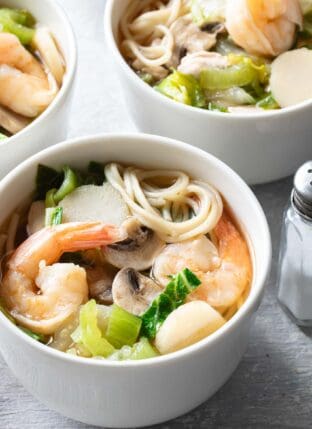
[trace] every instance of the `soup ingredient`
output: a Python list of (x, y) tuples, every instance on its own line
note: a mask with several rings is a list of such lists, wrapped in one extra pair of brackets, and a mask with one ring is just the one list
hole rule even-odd
[(222, 316), (208, 304), (202, 301), (193, 301), (185, 304), (174, 310), (166, 319), (157, 333), (155, 340), (155, 344), (160, 353), (165, 354), (173, 352), (191, 345), (210, 335), (222, 326), (225, 322)]
[[(54, 188), (49, 190), (46, 195), (45, 199), (46, 203), (46, 207), (53, 207), (57, 205), (61, 201), (69, 194), (73, 192), (79, 185), (78, 177), (74, 171), (68, 166), (63, 166), (63, 180), (61, 184), (59, 189)], [(88, 219), (84, 220), (88, 222)]]
[(202, 70), (209, 69), (221, 69), (226, 68), (229, 64), (227, 56), (219, 55), (221, 54), (214, 52), (200, 51), (195, 53), (186, 55), (181, 61), (180, 65), (178, 67), (178, 71), (184, 74), (191, 75), (197, 78), (199, 77)]
[(141, 327), (142, 322), (140, 318), (135, 316), (114, 303), (111, 312), (106, 333), (105, 335), (107, 339), (114, 347), (119, 348), (125, 345), (132, 346), (136, 341), (139, 335)]
[(51, 103), (57, 92), (57, 87), (51, 83), (51, 85), (40, 63), (25, 49), (16, 36), (8, 33), (0, 33), (0, 103), (19, 114), (30, 118), (35, 117), (40, 113)]
[(44, 228), (45, 224), (45, 203), (42, 201), (36, 201), (32, 203), (28, 212), (27, 232), (28, 234), (29, 235), (33, 234), (43, 228)]
[(45, 63), (55, 79), (58, 85), (61, 86), (63, 78), (65, 72), (65, 68), (63, 59), (58, 49), (51, 33), (48, 28), (44, 27), (38, 27), (35, 32), (34, 37), (32, 41), (35, 48), (39, 50), (44, 63)]
[(58, 225), (62, 223), (63, 210), (62, 207), (54, 207), (52, 208), (47, 208), (45, 211), (45, 225), (48, 226)]
[(214, 235), (218, 245), (218, 251), (216, 248), (206, 237), (202, 237), (197, 240), (190, 241), (183, 243), (178, 243), (167, 246), (155, 261), (153, 272), (156, 279), (163, 284), (166, 276), (173, 275), (180, 271), (181, 266), (188, 266), (201, 281), (201, 286), (190, 295), (188, 299), (195, 300), (202, 300), (207, 302), (212, 306), (216, 308), (230, 306), (235, 303), (250, 283), (251, 277), (251, 266), (248, 248), (244, 239), (225, 213), (222, 216), (214, 231)]
[(121, 238), (121, 233), (116, 227), (100, 223), (86, 223), (69, 223), (45, 228), (32, 235), (17, 248), (9, 259), (8, 268), (0, 287), (0, 293), (9, 311), (20, 324), (32, 330), (36, 333), (53, 334), (78, 308), (86, 299), (88, 294), (85, 269), (73, 264), (56, 263), (64, 252), (75, 251), (106, 245)]
[(114, 352), (114, 348), (104, 337), (98, 325), (98, 311), (97, 306), (95, 300), (91, 300), (82, 307), (80, 311), (79, 324), (80, 331), (79, 332), (79, 342), (89, 351), (92, 356), (101, 356), (105, 357), (108, 356)]
[(131, 313), (138, 316), (145, 312), (151, 304), (154, 299), (160, 294), (163, 288), (156, 283), (150, 278), (143, 275), (131, 268), (122, 268), (116, 276), (113, 282), (112, 293), (114, 302), (121, 307)]
[(103, 252), (106, 260), (112, 265), (119, 268), (127, 267), (131, 267), (135, 270), (141, 271), (150, 268), (155, 258), (161, 251), (165, 244), (153, 230), (140, 224), (135, 217), (131, 217), (122, 224), (122, 229), (126, 232), (127, 238), (120, 242), (115, 243), (104, 248)]
[(120, 192), (132, 215), (136, 217), (140, 223), (155, 231), (162, 240), (168, 242), (174, 242), (181, 241), (207, 233), (215, 227), (221, 215), (223, 208), (222, 200), (218, 192), (207, 183), (190, 179), (186, 174), (180, 171), (168, 170), (146, 170), (130, 167), (124, 168), (114, 162), (105, 166), (105, 175), (109, 183)]
[(116, 351), (111, 355), (107, 358), (110, 360), (122, 361), (123, 360), (139, 360), (146, 359), (154, 357), (159, 356), (159, 354), (156, 350), (150, 343), (147, 338), (141, 336), (140, 340), (131, 347), (129, 346), (124, 346), (119, 350)]
[(208, 68), (200, 72), (200, 84), (202, 88), (209, 90), (224, 90), (235, 87), (244, 87), (249, 85), (257, 90), (260, 86), (260, 84), (264, 84), (268, 77), (267, 69), (265, 64), (259, 65), (255, 64), (251, 58), (242, 56), (230, 55), (228, 59), (229, 66), (225, 68)]
[(30, 44), (36, 31), (32, 28), (35, 23), (35, 21), (31, 14), (28, 11), (20, 9), (0, 8), (0, 26), (2, 31), (7, 33), (11, 33), (18, 37), (21, 43), (25, 45)]
[(9, 110), (5, 108), (0, 105), (0, 127), (1, 127), (5, 130), (11, 134), (14, 134), (20, 131), (27, 126), (30, 122), (30, 120)]
[(302, 48), (286, 52), (273, 61), (270, 83), (272, 94), (278, 104), (282, 107), (288, 107), (312, 98), (312, 83), (311, 79), (312, 67), (312, 51), (305, 48)]
[(220, 262), (217, 248), (210, 239), (203, 235), (196, 238), (178, 243), (168, 245), (163, 250), (159, 256), (155, 259), (152, 271), (153, 275), (158, 282), (165, 287), (169, 277), (181, 271), (186, 265), (195, 275), (200, 276), (203, 272), (207, 272), (212, 270), (219, 266)]
[(112, 290), (112, 286), (113, 282), (116, 272), (111, 266), (101, 263), (96, 263), (95, 266), (86, 267), (87, 276), (87, 280), (89, 288), (89, 293), (90, 297), (96, 299), (97, 303), (108, 305), (113, 303)]
[(273, 93), (270, 93), (258, 102), (257, 103), (257, 107), (259, 107), (266, 110), (270, 110), (279, 109), (280, 107), (277, 102), (274, 98), (272, 94)]
[(226, 5), (228, 0), (191, 0), (191, 10), (193, 19), (198, 26), (204, 26), (205, 24), (225, 22)]
[(101, 186), (90, 185), (80, 186), (64, 198), (60, 203), (60, 205), (63, 209), (63, 221), (66, 222), (89, 221), (100, 221), (111, 224), (120, 225), (129, 215), (129, 211), (127, 206), (119, 192), (108, 183), (105, 183)]
[(142, 316), (142, 329), (141, 331), (142, 335), (148, 338), (155, 338), (157, 331), (172, 311), (184, 303), (186, 297), (200, 285), (200, 281), (189, 269), (185, 268), (179, 273), (171, 277), (171, 279), (162, 293), (158, 295), (146, 312)]
[(187, 75), (177, 71), (174, 72), (164, 79), (162, 81), (159, 85), (155, 86), (155, 89), (175, 101), (185, 104), (197, 107), (203, 107), (206, 103), (204, 95), (202, 89), (197, 80), (193, 76)]
[(267, 0), (231, 0), (227, 2), (226, 15), (226, 27), (231, 38), (249, 54), (263, 56), (277, 56), (291, 48), (294, 42), (297, 26), (301, 27), (303, 18), (301, 8), (298, 0)]

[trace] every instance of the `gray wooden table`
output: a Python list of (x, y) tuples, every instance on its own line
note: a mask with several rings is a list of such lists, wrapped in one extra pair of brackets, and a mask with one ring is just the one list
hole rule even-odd
[[(255, 325), (252, 330), (249, 347), (240, 365), (226, 385), (210, 400), (191, 413), (158, 427), (163, 429), (172, 428), (312, 428), (312, 329), (298, 329), (282, 312), (276, 301), (276, 270), (282, 212), (288, 198), (291, 187), (291, 178), (267, 185), (255, 187), (255, 191), (267, 215), (273, 238), (273, 267), (263, 302), (259, 310)], [(127, 115), (121, 90), (113, 72), (108, 53), (105, 48), (102, 27), (105, 0), (61, 0), (72, 21), (78, 38), (79, 50), (79, 70), (70, 129), (70, 137), (91, 133), (108, 132), (135, 131), (134, 127)], [(67, 419), (49, 410), (28, 394), (10, 372), (0, 356), (0, 429), (50, 429), (54, 428), (81, 429), (88, 426)]]

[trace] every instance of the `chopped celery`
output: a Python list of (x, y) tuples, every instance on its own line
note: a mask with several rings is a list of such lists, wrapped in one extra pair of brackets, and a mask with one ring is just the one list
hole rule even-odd
[(0, 131), (0, 142), (5, 140), (9, 138), (4, 134), (3, 135)]
[(242, 87), (250, 85), (258, 91), (261, 83), (261, 85), (267, 85), (269, 73), (266, 64), (256, 64), (251, 58), (238, 55), (230, 54), (228, 57), (230, 66), (223, 68), (214, 68), (203, 70), (200, 74), (200, 84), (202, 88), (209, 90), (225, 90), (234, 87)]
[(184, 104), (191, 105), (197, 107), (205, 107), (205, 99), (204, 94), (196, 78), (192, 76), (181, 73), (177, 71), (175, 71), (167, 77), (161, 81), (161, 83), (154, 87), (158, 91), (170, 98), (176, 101)]
[(79, 325), (81, 330), (80, 339), (83, 346), (90, 352), (92, 356), (101, 356), (106, 357), (114, 352), (114, 347), (110, 344), (108, 340), (104, 338), (100, 329), (98, 325), (97, 314), (98, 313), (97, 306), (95, 300), (90, 300), (84, 305), (82, 307), (80, 311), (80, 318)]
[(225, 21), (226, 0), (191, 0), (191, 8), (192, 18), (195, 23), (200, 26), (211, 23), (220, 23)]
[(141, 327), (142, 322), (140, 318), (128, 312), (115, 304), (112, 307), (111, 315), (110, 316), (106, 333), (106, 337), (109, 342), (116, 348), (120, 348), (125, 345), (132, 346), (136, 341), (138, 337)]
[(108, 357), (109, 360), (115, 360), (119, 361), (124, 360), (139, 360), (146, 359), (158, 356), (159, 354), (155, 348), (151, 345), (147, 338), (143, 337), (136, 343), (132, 347), (128, 346), (124, 346), (119, 350), (118, 350)]
[(60, 173), (54, 169), (44, 165), (39, 164), (37, 169), (36, 182), (36, 187), (35, 200), (41, 200), (45, 199), (46, 195), (49, 190), (58, 188), (62, 182), (62, 173)]
[(64, 197), (70, 193), (76, 188), (78, 187), (78, 180), (77, 176), (73, 170), (69, 167), (64, 165), (63, 169), (64, 173), (64, 178), (60, 188), (56, 191), (53, 197), (56, 204), (58, 204)]
[(280, 107), (277, 102), (274, 98), (272, 94), (270, 93), (264, 98), (257, 102), (256, 106), (266, 110), (280, 109)]
[(171, 278), (165, 289), (152, 303), (146, 312), (141, 316), (142, 320), (142, 325), (141, 334), (149, 339), (155, 337), (158, 329), (172, 311), (184, 303), (186, 296), (200, 285), (200, 280), (188, 269), (186, 268), (179, 273)]
[(24, 11), (20, 11), (16, 9), (0, 8), (0, 31), (11, 33), (17, 36), (22, 44), (29, 45), (34, 37), (35, 31), (34, 29), (25, 25), (29, 24), (33, 25), (33, 21), (30, 14)]
[(155, 81), (154, 77), (149, 73), (139, 72), (138, 75), (144, 82), (150, 85), (152, 85)]
[(49, 208), (50, 207), (46, 208), (45, 221), (45, 226), (49, 226), (58, 225), (62, 223), (63, 209), (62, 207), (57, 207)]

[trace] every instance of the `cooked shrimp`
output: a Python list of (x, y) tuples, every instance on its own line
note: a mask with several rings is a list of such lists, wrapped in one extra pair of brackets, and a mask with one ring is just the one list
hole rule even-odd
[(246, 52), (253, 55), (268, 56), (277, 56), (291, 48), (294, 42), (296, 30), (296, 26), (302, 27), (303, 18), (299, 0), (229, 0), (226, 12), (226, 27), (231, 37), (237, 45), (241, 46)]
[(53, 100), (58, 90), (57, 84), (52, 76), (47, 75), (40, 64), (21, 44), (17, 37), (11, 34), (5, 33), (0, 33), (0, 104), (12, 110), (17, 113), (27, 117), (35, 117), (45, 109)]
[(189, 297), (190, 300), (202, 300), (207, 302), (215, 308), (231, 306), (237, 300), (247, 287), (251, 279), (251, 263), (247, 245), (240, 233), (224, 213), (214, 230), (214, 234), (218, 244), (218, 250), (215, 246), (206, 236), (201, 236), (196, 239), (174, 244), (168, 245), (155, 261), (153, 269), (153, 274), (158, 281), (164, 285), (168, 282), (168, 276), (175, 274), (183, 268), (187, 267), (191, 270), (198, 276), (202, 283)]
[(22, 325), (38, 333), (52, 334), (77, 311), (79, 307), (88, 297), (88, 287), (86, 277), (86, 273), (84, 269), (71, 263), (56, 263), (63, 253), (99, 247), (119, 241), (122, 237), (117, 227), (97, 222), (78, 222), (44, 228), (32, 235), (26, 240), (14, 251), (7, 264), (8, 268), (0, 288), (0, 294), (13, 317)]
[(44, 70), (42, 66), (30, 52), (21, 44), (19, 40), (15, 35), (8, 33), (0, 33), (0, 64), (4, 64), (11, 67), (19, 70), (24, 73), (46, 80), (46, 75)]

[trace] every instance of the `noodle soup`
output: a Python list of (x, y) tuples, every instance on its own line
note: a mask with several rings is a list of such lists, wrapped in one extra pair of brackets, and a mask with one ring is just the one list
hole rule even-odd
[(86, 170), (77, 170), (66, 165), (61, 172), (44, 165), (38, 165), (35, 191), (31, 203), (12, 215), (1, 236), (3, 252), (3, 276), (0, 288), (1, 309), (8, 318), (27, 334), (50, 347), (74, 355), (89, 358), (116, 360), (139, 360), (167, 354), (186, 347), (210, 335), (226, 323), (239, 309), (248, 295), (252, 277), (251, 259), (247, 244), (218, 191), (207, 182), (193, 179), (182, 171), (157, 169), (151, 170), (116, 163), (102, 164), (91, 162)]
[(25, 128), (49, 106), (57, 95), (62, 85), (66, 68), (63, 56), (50, 29), (36, 22), (36, 20), (28, 10), (2, 7), (0, 2), (0, 134), (0, 141), (4, 141)]
[(311, 28), (311, 20), (312, 8), (311, 3), (297, 0), (275, 1), (273, 11), (270, 0), (262, 1), (228, 0), (213, 1), (209, 0), (131, 0), (121, 18), (119, 24), (119, 44), (121, 53), (134, 71), (148, 84), (160, 93), (177, 102), (207, 110), (229, 113), (252, 114), (292, 106), (312, 98), (312, 88), (309, 77), (312, 70), (312, 54), (310, 48), (312, 35)]

